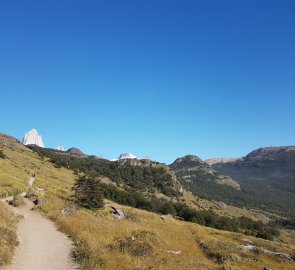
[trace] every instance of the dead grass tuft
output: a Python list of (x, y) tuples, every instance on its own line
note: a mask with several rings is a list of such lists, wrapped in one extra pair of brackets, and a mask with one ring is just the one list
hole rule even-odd
[(153, 232), (145, 231), (147, 230), (144, 230), (140, 231), (134, 232), (130, 235), (132, 236), (127, 236), (122, 238), (118, 237), (114, 239), (114, 243), (110, 245), (110, 249), (116, 249), (120, 251), (122, 253), (128, 253), (133, 256), (138, 257), (146, 256), (150, 256), (154, 253), (154, 248), (153, 243), (154, 245), (157, 241), (156, 236)]

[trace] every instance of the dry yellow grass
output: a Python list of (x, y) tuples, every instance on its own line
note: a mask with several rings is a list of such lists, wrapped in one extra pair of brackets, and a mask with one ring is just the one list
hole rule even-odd
[[(45, 202), (42, 211), (56, 222), (59, 228), (73, 239), (77, 246), (77, 258), (81, 264), (82, 269), (92, 270), (105, 269), (141, 270), (154, 269), (160, 270), (187, 269), (245, 270), (262, 269), (266, 266), (278, 270), (278, 269), (295, 270), (295, 263), (286, 262), (273, 256), (254, 252), (243, 247), (246, 239), (258, 247), (290, 254), (295, 253), (295, 246), (291, 244), (286, 244), (258, 239), (234, 233), (217, 230), (182, 221), (168, 222), (162, 221), (159, 215), (145, 211), (123, 206), (118, 206), (127, 214), (128, 218), (123, 220), (115, 220), (109, 217), (100, 216), (98, 212), (94, 212), (79, 208), (74, 214), (62, 215), (61, 210), (67, 205), (75, 175), (69, 170), (56, 168), (48, 161), (44, 160), (28, 149), (6, 138), (4, 151), (8, 158), (0, 161), (0, 174), (10, 176), (25, 187), (32, 171), (36, 173), (36, 186), (46, 189)], [(3, 189), (2, 183), (4, 179), (0, 179), (0, 190)], [(170, 251), (182, 252), (179, 254), (174, 254)], [(224, 262), (220, 263), (219, 258), (223, 258)]]
[(2, 202), (0, 202), (0, 267), (10, 262), (12, 258), (14, 248), (17, 244), (16, 226), (17, 222), (16, 218), (9, 212)]
[[(294, 269), (295, 264), (278, 259), (271, 255), (257, 254), (250, 250), (245, 249), (243, 246), (246, 240), (251, 241), (258, 247), (290, 254), (295, 252), (294, 246), (250, 237), (234, 233), (216, 230), (181, 221), (169, 222), (165, 222), (161, 220), (159, 215), (141, 210), (131, 208), (124, 206), (118, 206), (131, 217), (124, 220), (115, 220), (105, 217), (98, 216), (95, 212), (89, 211), (84, 209), (80, 209), (74, 214), (64, 216), (56, 209), (61, 209), (64, 205), (63, 201), (49, 196), (44, 211), (56, 221), (59, 227), (73, 238), (84, 255), (83, 267), (90, 270), (103, 269), (158, 269), (162, 270), (183, 269), (262, 269), (266, 266), (276, 269)], [(154, 235), (155, 239), (146, 242), (153, 247), (153, 254), (145, 256), (133, 256), (127, 252), (123, 252), (118, 249), (111, 248), (114, 244), (116, 239), (136, 238), (137, 232), (147, 231)], [(206, 253), (201, 246), (202, 242), (209, 250), (211, 257)], [(225, 258), (225, 262), (221, 264), (215, 259), (219, 256)], [(181, 251), (180, 255), (170, 254), (168, 251)]]

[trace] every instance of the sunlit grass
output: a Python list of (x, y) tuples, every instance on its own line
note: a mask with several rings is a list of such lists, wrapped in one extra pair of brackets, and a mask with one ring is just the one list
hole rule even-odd
[(17, 240), (16, 229), (17, 220), (16, 219), (7, 209), (0, 201), (0, 267), (10, 262), (13, 256), (13, 253), (14, 249), (18, 242)]

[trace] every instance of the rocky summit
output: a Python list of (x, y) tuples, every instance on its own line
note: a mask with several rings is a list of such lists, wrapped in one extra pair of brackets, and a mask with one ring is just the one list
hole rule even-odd
[(42, 139), (41, 135), (39, 135), (37, 130), (33, 128), (33, 129), (29, 131), (29, 132), (24, 135), (22, 142), (25, 145), (36, 145), (43, 148), (45, 147)]
[(118, 160), (127, 159), (136, 159), (138, 158), (134, 155), (130, 153), (124, 153), (126, 154), (121, 154), (118, 158)]
[(80, 155), (84, 155), (84, 154), (80, 149), (73, 147), (71, 148), (70, 148), (65, 152), (72, 154)]

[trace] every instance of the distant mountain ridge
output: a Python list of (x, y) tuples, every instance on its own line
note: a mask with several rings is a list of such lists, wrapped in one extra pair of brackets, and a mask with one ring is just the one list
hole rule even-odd
[(279, 156), (277, 155), (288, 154), (294, 155), (295, 151), (295, 146), (280, 146), (278, 147), (265, 147), (259, 148), (249, 153), (244, 159), (259, 158), (265, 158), (267, 159), (276, 158)]
[[(196, 195), (211, 200), (222, 201), (226, 203), (240, 207), (250, 207), (264, 211), (269, 211), (285, 216), (295, 216), (295, 146), (283, 146), (281, 147), (265, 147), (254, 150), (244, 157), (240, 158), (220, 158), (211, 160), (204, 162), (198, 157), (190, 155), (176, 159), (175, 162), (169, 165), (176, 175), (181, 184), (188, 190), (192, 191)], [(232, 188), (228, 184), (232, 183), (237, 183), (237, 188)], [(221, 181), (223, 178), (226, 184)]]
[(254, 150), (244, 157), (238, 160), (226, 163), (218, 163), (211, 165), (215, 170), (222, 174), (229, 176), (239, 182), (243, 190), (247, 191), (243, 195), (243, 200), (256, 201), (256, 204), (263, 208), (274, 208), (282, 212), (286, 211), (295, 215), (295, 146), (283, 146), (281, 147), (265, 147)]
[(217, 163), (226, 163), (235, 161), (241, 159), (239, 158), (233, 158), (229, 157), (226, 157), (222, 158), (211, 158), (204, 161), (210, 165), (213, 165)]
[(203, 185), (207, 186), (214, 185), (223, 185), (239, 190), (240, 188), (239, 184), (233, 180), (229, 177), (222, 175), (213, 169), (210, 165), (203, 161), (199, 157), (192, 155), (188, 155), (177, 159), (171, 164), (169, 166), (176, 175), (181, 184), (185, 187), (189, 189), (193, 189), (194, 185)]

